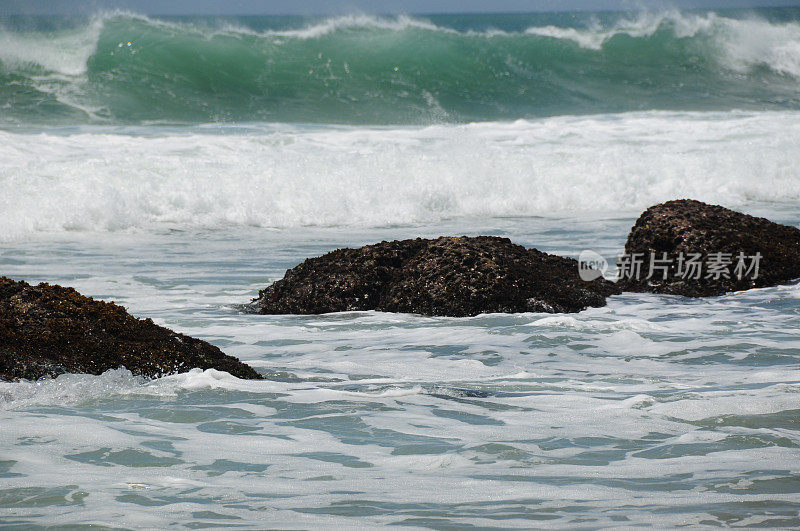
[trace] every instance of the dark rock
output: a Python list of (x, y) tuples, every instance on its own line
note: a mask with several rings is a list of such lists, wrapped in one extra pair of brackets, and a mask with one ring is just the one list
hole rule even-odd
[(241, 378), (262, 379), (256, 371), (207, 342), (183, 335), (154, 324), (150, 319), (141, 320), (133, 317), (118, 305), (95, 300), (80, 295), (75, 289), (41, 283), (37, 287), (0, 276), (0, 380), (35, 379), (67, 372), (97, 374), (124, 366), (134, 374), (153, 378), (194, 368), (215, 368)]
[(579, 278), (577, 260), (550, 255), (514, 244), (507, 238), (481, 236), (477, 237), (447, 237), (384, 242), (355, 249), (340, 249), (306, 261), (285, 273), (285, 277), (260, 292), (249, 307), (250, 311), (263, 314), (312, 314), (347, 311), (372, 310), (458, 317), (497, 312), (575, 312), (605, 305), (606, 297), (619, 291), (614, 284), (602, 279), (586, 282)]
[(257, 300), (250, 308), (256, 313), (271, 314), (315, 314), (345, 311), (373, 310), (377, 308), (381, 298), (389, 285), (398, 274), (404, 264), (427, 244), (428, 240), (417, 239), (387, 242), (362, 247), (358, 249), (339, 249), (316, 258), (311, 258), (285, 273), (284, 278), (261, 291)]
[[(626, 255), (631, 258), (634, 253), (642, 253), (641, 273), (620, 281), (621, 288), (627, 291), (666, 293), (694, 297), (720, 295), (729, 292), (776, 285), (800, 277), (800, 229), (775, 223), (766, 219), (743, 214), (717, 205), (711, 205), (693, 200), (675, 200), (654, 206), (646, 210), (637, 220), (628, 237), (625, 248)], [(699, 279), (695, 269), (690, 269), (686, 261), (692, 253), (697, 253), (696, 261), (701, 264)], [(663, 269), (655, 267), (653, 278), (647, 280), (653, 255), (656, 259), (651, 265), (664, 265)], [(714, 272), (709, 266), (712, 261), (721, 264), (719, 272)], [(667, 260), (661, 261), (663, 253), (667, 253)], [(757, 276), (754, 268), (756, 261), (758, 266)], [(626, 267), (630, 273), (634, 272), (634, 268)], [(685, 257), (681, 268), (680, 256)], [(665, 268), (667, 277), (663, 279)]]

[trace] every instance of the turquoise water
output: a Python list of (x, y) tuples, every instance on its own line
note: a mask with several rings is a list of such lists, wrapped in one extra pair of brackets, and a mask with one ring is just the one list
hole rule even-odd
[(430, 124), (647, 110), (796, 110), (800, 108), (798, 45), (800, 38), (800, 12), (796, 7), (752, 11), (513, 15), (398, 17), (349, 16), (330, 19), (244, 17), (231, 19), (151, 18), (116, 11), (86, 19), (10, 18), (0, 24), (0, 124), (151, 123), (266, 121), (270, 122), (364, 124)]
[(399, 525), (417, 528), (800, 527), (800, 316), (798, 283), (704, 299), (635, 294), (611, 297), (608, 306), (573, 314), (484, 315), (462, 319), (368, 312), (305, 316), (244, 315), (239, 308), (296, 263), (336, 248), (398, 238), (488, 234), (573, 258), (588, 248), (614, 261), (636, 217), (649, 205), (686, 196), (800, 226), (800, 16), (795, 8), (751, 11), (397, 17), (166, 19), (116, 12), (80, 19), (4, 19), (0, 29), (0, 275), (73, 286), (83, 294), (120, 303), (135, 315), (209, 341), (251, 364), (267, 378), (262, 382), (241, 381), (216, 371), (194, 371), (146, 382), (121, 369), (98, 376), (68, 374), (43, 382), (0, 383), (0, 528), (199, 528), (342, 528)]

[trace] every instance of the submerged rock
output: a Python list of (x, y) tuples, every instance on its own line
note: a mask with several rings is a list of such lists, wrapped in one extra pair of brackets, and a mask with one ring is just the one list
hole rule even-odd
[(675, 294), (694, 297), (719, 295), (729, 292), (777, 285), (800, 277), (800, 229), (694, 200), (675, 200), (654, 206), (646, 210), (637, 220), (628, 237), (621, 269), (627, 273), (620, 283), (623, 290), (630, 291)]
[(580, 279), (577, 260), (550, 255), (514, 244), (507, 238), (481, 236), (477, 237), (445, 237), (384, 242), (355, 249), (339, 249), (318, 257), (309, 259), (287, 272), (283, 278), (261, 291), (248, 307), (250, 311), (263, 314), (312, 314), (347, 311), (372, 310), (458, 317), (497, 312), (577, 312), (589, 307), (605, 306), (607, 296), (620, 292), (614, 284), (602, 279), (587, 282)]
[(120, 306), (83, 296), (73, 289), (44, 283), (34, 286), (0, 276), (0, 380), (37, 379), (67, 372), (97, 374), (123, 366), (136, 375), (156, 377), (197, 368), (215, 368), (241, 378), (262, 379), (255, 370), (204, 341), (180, 334), (155, 324), (149, 319), (141, 320), (133, 317)]

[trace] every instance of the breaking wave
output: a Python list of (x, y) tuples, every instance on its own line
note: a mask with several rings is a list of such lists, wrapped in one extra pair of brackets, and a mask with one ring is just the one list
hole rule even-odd
[(331, 18), (288, 29), (255, 29), (237, 21), (159, 19), (121, 12), (100, 15), (71, 27), (42, 29), (7, 20), (0, 30), (0, 124), (200, 122), (241, 121), (362, 124), (423, 124), (516, 119), (564, 114), (588, 114), (645, 110), (800, 109), (800, 23), (790, 16), (784, 21), (677, 12), (624, 15), (603, 23), (593, 19), (575, 25), (536, 25), (516, 30), (456, 28), (439, 18), (350, 16)]

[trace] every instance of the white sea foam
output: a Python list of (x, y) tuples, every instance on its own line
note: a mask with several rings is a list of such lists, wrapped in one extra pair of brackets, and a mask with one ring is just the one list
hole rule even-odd
[(73, 30), (52, 34), (45, 38), (41, 33), (20, 33), (0, 28), (0, 62), (18, 67), (39, 69), (45, 73), (54, 73), (72, 77), (80, 76), (86, 73), (88, 60), (95, 51), (104, 23), (104, 17), (96, 17), (89, 25)]
[(63, 374), (56, 378), (36, 381), (25, 381), (17, 383), (0, 382), (0, 409), (4, 409), (34, 405), (61, 405), (72, 404), (120, 393), (127, 393), (142, 386), (145, 380), (135, 377), (126, 369), (108, 370), (99, 376), (72, 374)]
[(633, 16), (627, 16), (620, 19), (609, 27), (605, 27), (596, 21), (587, 28), (575, 28), (556, 26), (529, 27), (524, 32), (528, 34), (573, 41), (584, 48), (600, 50), (607, 41), (619, 35), (626, 35), (634, 38), (651, 37), (660, 29), (669, 28), (677, 38), (693, 37), (699, 34), (711, 32), (717, 25), (723, 25), (736, 20), (718, 16), (715, 12), (700, 14), (682, 13), (676, 10), (664, 11), (642, 11)]
[[(692, 36), (699, 30), (701, 25), (707, 27), (709, 23), (702, 24), (701, 21), (707, 21), (711, 18), (701, 17), (691, 17), (678, 12), (670, 13), (658, 13), (642, 12), (635, 19), (624, 18), (609, 28), (604, 28), (598, 22), (587, 28), (564, 27), (551, 25), (545, 26), (533, 26), (526, 29), (526, 34), (572, 41), (585, 49), (600, 50), (608, 40), (618, 35), (627, 35), (635, 38), (652, 36), (665, 22), (679, 22), (681, 27), (677, 32), (678, 36)], [(708, 17), (714, 17), (713, 13)]]
[(321, 37), (345, 29), (377, 29), (391, 31), (402, 31), (410, 29), (418, 29), (451, 33), (458, 33), (454, 30), (438, 26), (428, 21), (404, 15), (393, 17), (379, 17), (360, 14), (362, 15), (349, 15), (331, 18), (317, 24), (313, 24), (297, 30), (269, 31), (262, 34), (309, 39)]
[(622, 35), (638, 38), (652, 37), (660, 29), (669, 29), (677, 38), (706, 37), (706, 43), (715, 54), (721, 65), (739, 72), (745, 72), (756, 66), (763, 65), (779, 73), (800, 78), (800, 23), (794, 22), (775, 23), (757, 18), (737, 19), (720, 16), (715, 13), (701, 14), (682, 13), (678, 11), (650, 12), (645, 11), (632, 18), (623, 18), (608, 28), (597, 24), (584, 28), (551, 26), (531, 27), (525, 30), (526, 34), (571, 41), (586, 49), (599, 50), (612, 38)]
[(794, 22), (779, 24), (758, 20), (726, 20), (724, 27), (719, 30), (720, 35), (718, 44), (722, 50), (723, 63), (736, 71), (745, 72), (755, 66), (765, 66), (776, 72), (800, 79), (800, 23)]
[(634, 211), (664, 200), (688, 197), (735, 207), (754, 201), (788, 201), (800, 199), (800, 115), (793, 113), (718, 113), (704, 114), (651, 112), (647, 113), (586, 117), (558, 117), (541, 120), (416, 128), (298, 128), (265, 126), (237, 134), (235, 128), (218, 134), (204, 127), (171, 133), (167, 130), (150, 137), (105, 133), (101, 128), (71, 135), (0, 133), (0, 187), (0, 239), (8, 241), (53, 231), (159, 230), (163, 228), (209, 228), (232, 225), (285, 228), (303, 226), (377, 226), (434, 221), (456, 217), (525, 216), (600, 210)]
[[(385, 525), (423, 516), (474, 527), (496, 525), (530, 527), (531, 508), (567, 526), (579, 514), (613, 525), (622, 515), (634, 524), (664, 527), (712, 521), (720, 506), (730, 510), (729, 521), (769, 525), (774, 513), (797, 502), (791, 479), (797, 475), (797, 433), (792, 420), (800, 398), (798, 366), (785, 361), (798, 352), (797, 314), (793, 309), (797, 286), (774, 288), (700, 300), (633, 294), (611, 298), (609, 306), (564, 317), (533, 314), (446, 319), (362, 312), (308, 317), (240, 315), (224, 308), (226, 286), (252, 274), (253, 241), (226, 241), (224, 248), (200, 237), (187, 244), (184, 233), (124, 238), (118, 248), (107, 248), (94, 237), (73, 247), (22, 241), (16, 259), (5, 265), (13, 272), (31, 271), (68, 276), (87, 294), (120, 293), (184, 332), (224, 344), (227, 351), (270, 371), (294, 374), (295, 380), (244, 381), (214, 370), (198, 370), (145, 382), (119, 370), (99, 376), (67, 375), (43, 383), (0, 383), (0, 420), (13, 429), (0, 431), (0, 473), (8, 474), (5, 499), (21, 500), (7, 513), (24, 524), (109, 523), (131, 527), (231, 522), (259, 527)], [(278, 255), (284, 244), (265, 238), (264, 257)], [(779, 365), (757, 356), (783, 355)], [(91, 275), (110, 254), (116, 258)], [(740, 365), (742, 353), (756, 358)], [(173, 250), (180, 264), (168, 264)], [(565, 245), (577, 233), (565, 232)], [(220, 306), (209, 311), (208, 299)]]

